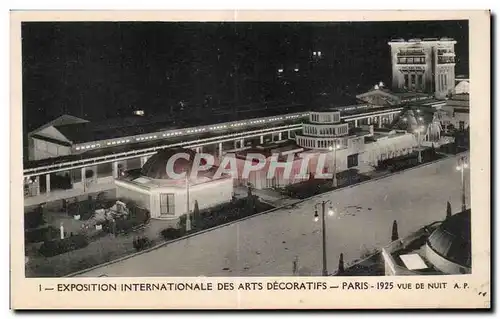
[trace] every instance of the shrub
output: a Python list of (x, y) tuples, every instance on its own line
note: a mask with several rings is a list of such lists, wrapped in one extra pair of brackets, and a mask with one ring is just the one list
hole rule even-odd
[(133, 220), (137, 225), (145, 224), (149, 222), (150, 220), (150, 213), (148, 210), (138, 207), (134, 205), (127, 206), (128, 210), (129, 209), (130, 214), (129, 219)]
[(115, 229), (117, 233), (124, 233), (126, 234), (132, 231), (135, 227), (139, 225), (140, 224), (137, 224), (135, 220), (129, 219), (116, 219), (115, 222)]
[(31, 230), (25, 232), (25, 243), (36, 243), (48, 240), (52, 240), (58, 238), (59, 236), (59, 230), (51, 226), (46, 226), (48, 227), (39, 228)]
[(160, 232), (161, 236), (166, 240), (170, 240), (182, 237), (185, 233), (184, 229), (180, 228), (174, 228), (170, 227), (165, 229)]
[(37, 228), (45, 224), (46, 223), (43, 212), (43, 208), (41, 207), (37, 207), (34, 211), (28, 212), (24, 214), (24, 225), (25, 229)]
[(61, 240), (61, 239), (45, 241), (40, 247), (39, 251), (42, 255), (46, 257), (50, 257), (86, 247), (88, 245), (88, 241), (86, 237), (82, 235), (74, 235)]
[(142, 236), (143, 237), (139, 237), (133, 240), (133, 245), (136, 250), (139, 251), (146, 249), (152, 246), (152, 242), (148, 237)]
[(72, 216), (79, 215), (80, 215), (80, 220), (87, 220), (89, 219), (93, 216), (95, 212), (96, 206), (93, 200), (91, 199), (87, 199), (87, 200), (80, 202), (76, 202), (68, 204), (67, 209), (68, 215)]

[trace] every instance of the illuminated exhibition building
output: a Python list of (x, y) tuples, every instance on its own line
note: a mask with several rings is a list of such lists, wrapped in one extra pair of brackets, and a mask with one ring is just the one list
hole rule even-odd
[[(237, 154), (246, 151), (259, 149), (268, 156), (277, 153), (283, 154), (292, 150), (302, 154), (313, 153), (327, 153), (327, 168), (331, 172), (335, 161), (337, 173), (352, 167), (364, 172), (381, 160), (411, 152), (418, 145), (413, 131), (406, 132), (393, 126), (408, 108), (421, 108), (433, 112), (441, 112), (441, 120), (456, 127), (467, 126), (465, 118), (468, 114), (468, 93), (464, 92), (467, 81), (460, 81), (461, 95), (445, 100), (445, 96), (453, 90), (455, 82), (453, 52), (454, 41), (447, 39), (437, 41), (426, 39), (420, 41), (390, 41), (393, 66), (393, 86), (390, 90), (380, 83), (369, 91), (358, 95), (351, 105), (337, 105), (333, 102), (317, 106), (293, 105), (252, 111), (236, 119), (225, 115), (217, 116), (218, 120), (194, 123), (188, 119), (173, 121), (170, 115), (151, 115), (140, 113), (130, 118), (124, 118), (96, 123), (65, 114), (28, 134), (29, 150), (24, 163), (25, 206), (109, 190), (123, 192), (133, 184), (136, 192), (141, 193), (143, 205), (159, 212), (152, 215), (165, 215), (164, 210), (171, 205), (168, 195), (183, 189), (183, 185), (170, 185), (172, 181), (155, 177), (162, 176), (154, 168), (163, 164), (150, 164), (149, 160), (155, 159), (156, 163), (163, 163), (159, 151), (172, 148), (182, 148), (213, 154), (219, 161), (227, 153)], [(261, 188), (285, 185), (296, 181), (255, 181), (262, 178), (255, 177), (254, 183)], [(122, 178), (129, 178), (130, 170), (143, 168), (142, 177), (124, 182)], [(229, 196), (229, 189), (224, 188), (223, 195), (213, 194), (208, 197)], [(175, 216), (182, 205), (175, 199)], [(279, 150), (284, 144), (291, 146), (284, 150)]]

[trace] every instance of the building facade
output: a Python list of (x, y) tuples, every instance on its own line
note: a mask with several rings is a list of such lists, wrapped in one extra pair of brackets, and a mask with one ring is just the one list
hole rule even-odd
[(196, 202), (201, 210), (231, 201), (233, 194), (233, 181), (230, 175), (223, 175), (215, 178), (216, 167), (209, 171), (199, 172), (197, 176), (188, 178), (174, 179), (167, 173), (167, 163), (172, 156), (179, 152), (185, 152), (191, 156), (189, 161), (181, 158), (175, 161), (173, 171), (177, 174), (188, 173), (193, 164), (194, 152), (186, 149), (167, 149), (159, 152), (148, 159), (138, 175), (131, 174), (115, 179), (117, 198), (131, 200), (139, 206), (150, 211), (152, 219), (176, 219), (189, 211), (193, 212)]
[(455, 85), (455, 53), (454, 48), (456, 41), (449, 38), (427, 38), (423, 39), (411, 39), (407, 41), (403, 39), (392, 40), (388, 43), (391, 48), (392, 74), (392, 85), (394, 90), (404, 90), (412, 92), (425, 92), (432, 93), (438, 98), (443, 98), (452, 93)]

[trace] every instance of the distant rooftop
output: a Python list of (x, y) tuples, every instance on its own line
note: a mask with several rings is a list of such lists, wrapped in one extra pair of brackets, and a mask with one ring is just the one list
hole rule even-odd
[(435, 41), (447, 42), (456, 41), (452, 38), (448, 37), (443, 37), (439, 38), (435, 37), (428, 37), (424, 38), (413, 38), (406, 40), (402, 38), (395, 38), (390, 40), (389, 43), (411, 43), (430, 42), (437, 42)]

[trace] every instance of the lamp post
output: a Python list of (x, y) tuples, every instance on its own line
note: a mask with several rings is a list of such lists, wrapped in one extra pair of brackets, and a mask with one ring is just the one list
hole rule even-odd
[(419, 164), (422, 163), (421, 146), (421, 135), (425, 128), (423, 126), (419, 126), (415, 131), (417, 133), (418, 151), (418, 162)]
[(322, 276), (328, 276), (327, 265), (326, 242), (326, 221), (325, 216), (326, 204), (330, 203), (330, 207), (328, 211), (328, 216), (333, 216), (334, 214), (333, 208), (331, 206), (331, 202), (332, 201), (328, 200), (327, 201), (323, 201), (320, 203), (315, 204), (315, 208), (314, 221), (317, 222), (319, 221), (318, 208), (319, 205), (321, 205), (321, 217), (322, 221), (321, 225), (322, 237)]
[(462, 200), (462, 211), (466, 211), (466, 204), (465, 185), (464, 170), (468, 168), (467, 157), (463, 156), (459, 158), (457, 168), (456, 166), (457, 171), (461, 171), (461, 184), (462, 192), (461, 196)]
[(187, 209), (186, 218), (186, 232), (189, 232), (191, 229), (190, 211), (190, 207), (189, 188), (189, 169), (186, 173), (186, 199), (187, 197), (186, 205)]
[(337, 188), (337, 175), (336, 177), (337, 169), (336, 156), (336, 152), (339, 147), (337, 140), (334, 140), (334, 145), (329, 147), (329, 151), (333, 151), (333, 176), (332, 181), (333, 187)]

